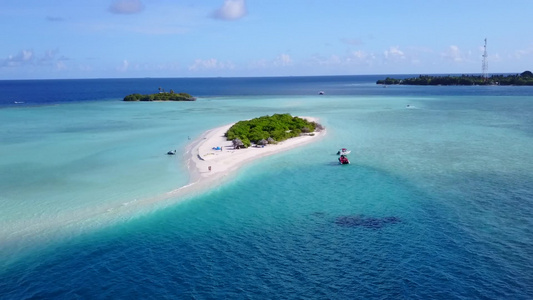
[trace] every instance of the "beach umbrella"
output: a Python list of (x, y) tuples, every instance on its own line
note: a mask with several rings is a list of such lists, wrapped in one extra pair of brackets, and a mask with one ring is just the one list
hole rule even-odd
[(268, 143), (273, 144), (277, 142), (271, 137), (270, 136), (267, 140)]
[(243, 148), (244, 147), (244, 143), (239, 139), (237, 138), (232, 141), (232, 142), (235, 149)]
[(264, 139), (262, 139), (256, 143), (258, 144), (256, 145), (267, 145), (268, 143), (268, 141)]

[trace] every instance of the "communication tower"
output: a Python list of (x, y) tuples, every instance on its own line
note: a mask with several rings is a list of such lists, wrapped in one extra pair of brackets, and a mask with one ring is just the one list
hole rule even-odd
[(488, 62), (487, 57), (488, 59), (487, 50), (487, 40), (485, 37), (484, 42), (484, 52), (482, 56), (483, 57), (482, 64), (482, 76), (486, 82), (487, 78), (488, 80)]

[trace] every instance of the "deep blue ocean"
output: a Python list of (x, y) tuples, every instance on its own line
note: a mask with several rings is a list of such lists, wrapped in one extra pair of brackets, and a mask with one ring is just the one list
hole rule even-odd
[[(0, 299), (533, 299), (533, 87), (467, 86), (381, 86), (374, 83), (385, 76), (278, 77), (260, 78), (173, 78), (0, 81)], [(314, 143), (250, 163), (209, 189), (177, 195), (173, 193), (189, 183), (185, 155), (166, 156), (171, 148), (183, 153), (188, 143), (209, 129), (242, 120), (276, 113), (316, 117), (327, 129), (326, 137)], [(157, 93), (159, 88), (189, 93), (199, 98), (194, 102), (124, 103), (121, 99), (131, 93)], [(350, 149), (351, 165), (337, 165), (335, 152), (342, 147)]]

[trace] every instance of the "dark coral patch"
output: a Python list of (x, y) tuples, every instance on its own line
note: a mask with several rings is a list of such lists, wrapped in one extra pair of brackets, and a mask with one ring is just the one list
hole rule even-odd
[(340, 226), (345, 227), (363, 227), (373, 229), (380, 229), (388, 224), (394, 224), (402, 221), (397, 217), (392, 216), (379, 218), (375, 217), (367, 217), (363, 215), (353, 215), (351, 216), (341, 216), (336, 218), (335, 223)]

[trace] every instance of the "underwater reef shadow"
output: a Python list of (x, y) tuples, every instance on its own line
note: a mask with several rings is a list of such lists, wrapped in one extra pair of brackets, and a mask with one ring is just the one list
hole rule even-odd
[(350, 215), (346, 216), (340, 216), (335, 219), (334, 223), (338, 225), (338, 226), (351, 228), (352, 227), (362, 227), (372, 229), (380, 229), (388, 225), (392, 224), (396, 224), (401, 222), (400, 218), (394, 216), (380, 217), (375, 217), (360, 215)]

